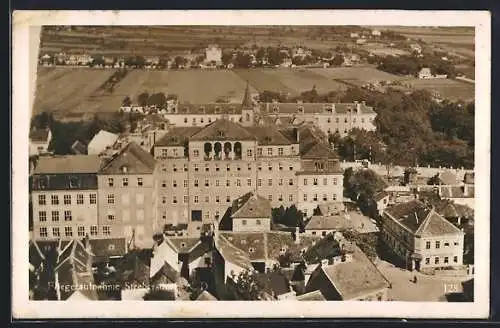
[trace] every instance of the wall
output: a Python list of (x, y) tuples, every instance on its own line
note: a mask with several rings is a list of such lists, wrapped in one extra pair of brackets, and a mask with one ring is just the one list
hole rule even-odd
[[(416, 242), (417, 249), (422, 256), (421, 268), (451, 266), (458, 266), (463, 264), (463, 255), (464, 237), (462, 233), (458, 235), (454, 235), (422, 238), (418, 240), (418, 245)], [(436, 249), (436, 241), (440, 241), (440, 248)], [(430, 249), (426, 249), (426, 243), (430, 241)], [(439, 258), (439, 264), (435, 263), (435, 258)], [(448, 263), (444, 263), (445, 257), (448, 257)], [(454, 256), (457, 256), (457, 262), (454, 262)], [(426, 264), (427, 257), (429, 260), (429, 264)], [(449, 246), (445, 246), (445, 243), (449, 243)]]
[[(168, 119), (170, 123), (178, 127), (193, 126), (205, 126), (213, 122), (217, 119), (223, 118), (223, 114), (203, 114), (177, 113), (175, 114), (163, 114), (164, 118)], [(242, 114), (227, 114), (228, 119), (234, 122), (240, 122), (242, 119)]]
[[(311, 216), (315, 208), (320, 204), (324, 204), (334, 202), (341, 202), (343, 198), (343, 177), (342, 173), (328, 174), (317, 172), (318, 173), (304, 174), (297, 175), (298, 193), (298, 208), (306, 213), (306, 216)], [(316, 185), (313, 183), (317, 181)], [(316, 200), (314, 199), (316, 195)]]
[(256, 232), (271, 231), (271, 219), (263, 217), (263, 218), (234, 218), (233, 221), (233, 231), (238, 232)]

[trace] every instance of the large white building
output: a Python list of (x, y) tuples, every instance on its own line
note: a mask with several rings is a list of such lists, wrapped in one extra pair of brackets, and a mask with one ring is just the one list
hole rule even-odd
[(222, 62), (222, 49), (217, 45), (209, 45), (205, 50), (205, 62), (208, 63), (214, 62), (217, 64), (215, 65), (220, 65)]

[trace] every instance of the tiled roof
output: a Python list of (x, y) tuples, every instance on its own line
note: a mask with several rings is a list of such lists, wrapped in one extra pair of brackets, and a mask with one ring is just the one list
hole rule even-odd
[(259, 145), (289, 145), (293, 143), (284, 135), (278, 130), (263, 126), (253, 126), (251, 127), (245, 127), (246, 130), (256, 137)]
[(444, 171), (439, 173), (439, 178), (441, 182), (441, 184), (448, 185), (456, 185), (458, 181), (458, 179), (456, 173), (449, 171)]
[(317, 291), (314, 291), (297, 296), (297, 300), (302, 301), (325, 301), (327, 300), (320, 290), (315, 290)]
[(77, 140), (72, 144), (71, 148), (73, 152), (74, 153), (78, 155), (83, 155), (87, 153), (87, 146), (83, 143)]
[(367, 294), (367, 293), (389, 287), (389, 284), (387, 280), (375, 266), (357, 246), (354, 246), (354, 252), (352, 255), (352, 260), (322, 267), (322, 269), (335, 288), (341, 296), (343, 300), (351, 300), (357, 297)]
[(195, 246), (201, 242), (200, 238), (196, 237), (167, 237), (166, 240), (171, 243), (172, 246), (173, 244), (174, 250), (178, 253), (188, 253), (192, 250), (193, 250)]
[(253, 266), (249, 257), (248, 254), (235, 246), (223, 235), (225, 234), (220, 234), (219, 238), (218, 236), (217, 248), (219, 252), (226, 262), (228, 262), (247, 270), (253, 270)]
[(179, 104), (177, 107), (177, 112), (173, 114), (240, 114), (242, 110), (242, 105), (235, 103), (209, 103), (207, 104)]
[(155, 146), (184, 146), (185, 142), (193, 135), (200, 131), (203, 127), (173, 127), (170, 131), (159, 140), (155, 144)]
[[(118, 153), (108, 160), (100, 171), (103, 174), (152, 174), (155, 168), (156, 162), (151, 154), (147, 152), (134, 142), (131, 142)], [(125, 166), (127, 168), (125, 173), (123, 170)]]
[(379, 192), (374, 195), (373, 199), (377, 202), (390, 195), (389, 194), (389, 193), (385, 191), (381, 191), (383, 192)]
[(111, 238), (109, 239), (90, 239), (89, 241), (93, 254), (98, 258), (108, 258), (114, 256), (123, 256), (126, 252), (126, 242), (125, 238)]
[(460, 230), (440, 215), (432, 208), (426, 206), (425, 204), (418, 200), (415, 200), (410, 202), (394, 205), (387, 209), (386, 212), (408, 229), (416, 235), (421, 236), (437, 236), (449, 234), (456, 234), (461, 232)]
[(231, 216), (234, 218), (271, 218), (271, 206), (269, 200), (252, 192), (249, 192), (234, 201), (231, 210)]
[(320, 141), (310, 145), (310, 147), (305, 147), (301, 153), (302, 155), (301, 157), (305, 159), (313, 159), (322, 158), (337, 159), (338, 157), (337, 155), (326, 142), (322, 142)]
[(351, 221), (346, 219), (345, 215), (335, 215), (331, 216), (312, 216), (305, 226), (305, 230), (333, 230), (350, 229), (353, 227)]
[(222, 118), (224, 119), (218, 119), (204, 127), (203, 129), (191, 136), (190, 140), (197, 141), (211, 141), (215, 140), (219, 141), (226, 140), (256, 140), (255, 136), (253, 135), (240, 125), (229, 120)]
[(473, 218), (474, 216), (474, 210), (468, 206), (460, 204), (456, 204), (450, 201), (442, 201), (436, 208), (437, 212), (446, 218), (466, 217)]
[(102, 161), (97, 155), (66, 155), (62, 156), (46, 156), (40, 157), (37, 165), (33, 174), (57, 174), (80, 173), (97, 173), (101, 167)]
[(31, 129), (30, 132), (29, 137), (30, 141), (37, 142), (44, 142), (48, 141), (49, 134), (50, 130), (48, 129)]
[[(461, 186), (448, 186), (450, 185), (443, 186), (439, 186), (442, 198), (474, 198), (474, 189), (475, 189), (473, 184), (469, 185)], [(466, 189), (464, 188), (467, 188), (467, 192), (466, 194)]]
[[(334, 103), (336, 104), (328, 103), (261, 103), (261, 111), (268, 113), (299, 113), (299, 109), (308, 114), (315, 113), (320, 113), (324, 112), (328, 110), (332, 110), (338, 114), (344, 114), (349, 112), (356, 113), (356, 103)], [(359, 103), (360, 109), (362, 114), (371, 114), (375, 113), (373, 107), (369, 106)]]
[(91, 140), (88, 145), (88, 148), (91, 148), (98, 151), (102, 151), (103, 150), (107, 147), (112, 145), (117, 141), (119, 136), (118, 135), (104, 130), (100, 130)]

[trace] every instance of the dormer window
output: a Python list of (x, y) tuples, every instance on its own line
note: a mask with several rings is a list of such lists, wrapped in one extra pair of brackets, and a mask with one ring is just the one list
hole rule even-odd
[(204, 108), (203, 106), (199, 108), (199, 112), (202, 113), (206, 112), (205, 111), (205, 106)]
[(77, 188), (78, 186), (78, 181), (77, 177), (70, 177), (69, 181), (70, 185), (70, 188)]
[(39, 187), (41, 189), (45, 189), (47, 186), (47, 178), (45, 177), (40, 177), (38, 181)]
[(222, 109), (218, 106), (216, 107), (215, 108), (215, 113), (219, 114), (221, 110)]
[(224, 137), (225, 135), (224, 131), (220, 130), (218, 132), (219, 137)]
[(299, 114), (300, 113), (304, 113), (304, 107), (302, 106), (298, 106), (297, 110)]
[(122, 173), (127, 173), (128, 171), (128, 167), (126, 166), (122, 166), (121, 169)]

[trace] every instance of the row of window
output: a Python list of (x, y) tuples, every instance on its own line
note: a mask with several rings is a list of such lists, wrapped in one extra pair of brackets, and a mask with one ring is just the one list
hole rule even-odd
[[(194, 195), (196, 196), (193, 196), (193, 201), (194, 203), (198, 203), (200, 202), (200, 198), (198, 195)], [(173, 196), (172, 199), (172, 204), (177, 204), (179, 201), (177, 197), (178, 196)], [(183, 199), (183, 203), (188, 203), (189, 201), (189, 196), (184, 194)], [(222, 198), (219, 195), (215, 196), (215, 203), (220, 203)], [(210, 196), (207, 195), (203, 198), (205, 203), (209, 203), (210, 201)], [(162, 204), (167, 204), (167, 196), (162, 196), (162, 201), (161, 199)], [(277, 197), (278, 201), (283, 201), (284, 199), (283, 195), (281, 194)], [(231, 196), (227, 195), (225, 199), (227, 203), (231, 202)], [(289, 194), (288, 199), (291, 203), (293, 200), (293, 194)], [(273, 199), (273, 195), (268, 195), (268, 198), (271, 202)]]
[[(312, 184), (316, 186), (319, 184), (318, 179), (319, 178), (313, 178)], [(332, 183), (333, 185), (337, 185), (338, 183), (338, 178), (334, 177), (336, 178), (333, 178)], [(309, 182), (309, 179), (305, 178), (304, 177), (303, 184), (305, 186), (307, 186)], [(328, 185), (328, 178), (323, 178), (323, 185)]]
[[(135, 216), (136, 220), (141, 221), (145, 220), (144, 219), (144, 210), (140, 209), (135, 212)], [(123, 210), (122, 214), (122, 218), (124, 222), (130, 221), (130, 211), (128, 210)], [(107, 218), (109, 221), (113, 221), (116, 220), (116, 216), (114, 211), (112, 210), (108, 210), (107, 214)]]
[[(244, 218), (241, 222), (243, 226), (247, 225), (248, 221), (245, 219)], [(262, 224), (261, 220), (257, 219), (256, 221), (255, 219), (255, 223), (256, 225), (260, 225)]]
[[(64, 229), (64, 237), (73, 237), (73, 227), (67, 225)], [(86, 234), (86, 230), (84, 226), (78, 226), (77, 229), (77, 237), (84, 237)], [(39, 233), (40, 237), (48, 237), (48, 227), (39, 227)], [(61, 237), (60, 227), (52, 227), (52, 237)], [(111, 226), (102, 226), (102, 235), (111, 235)], [(98, 233), (98, 226), (90, 226), (90, 235), (95, 237)]]
[[(338, 117), (335, 118), (335, 123), (340, 123), (340, 118)], [(327, 118), (327, 123), (331, 123), (332, 121), (330, 117)], [(356, 117), (353, 117), (352, 119), (352, 123), (356, 123)], [(344, 118), (344, 123), (348, 123), (348, 117)], [(365, 123), (365, 118), (361, 118), (361, 123)], [(369, 118), (371, 119), (369, 121), (373, 122), (373, 118)]]
[[(122, 205), (128, 205), (130, 202), (129, 195), (127, 194), (123, 194), (121, 198), (121, 201)], [(144, 195), (142, 194), (136, 194), (136, 204), (141, 205), (144, 203)], [(115, 195), (113, 194), (108, 194), (107, 197), (107, 203), (110, 204), (115, 204)]]
[[(63, 196), (63, 204), (66, 205), (71, 205), (72, 203), (72, 195), (68, 194), (64, 195)], [(77, 194), (76, 197), (76, 204), (81, 205), (85, 204), (84, 195), (82, 194)], [(43, 195), (38, 195), (38, 204), (41, 205), (46, 205), (47, 203), (46, 195), (42, 194)], [(59, 195), (51, 195), (51, 204), (54, 205), (59, 205)], [(89, 204), (96, 204), (97, 202), (97, 198), (96, 194), (90, 194), (89, 197)]]
[[(221, 185), (220, 180), (217, 179), (212, 186), (218, 187), (222, 186), (231, 187), (231, 180), (226, 180), (224, 185)], [(242, 186), (242, 179), (236, 179), (235, 186), (240, 187)], [(204, 179), (204, 187), (209, 187), (211, 186), (209, 179)], [(248, 178), (250, 179), (246, 179), (246, 186), (252, 186), (253, 179)], [(198, 179), (194, 179), (193, 184), (194, 187), (199, 187), (200, 183)], [(273, 179), (267, 179), (267, 186), (273, 186)], [(284, 183), (283, 179), (277, 179), (277, 185), (282, 186)], [(172, 180), (172, 187), (175, 188), (179, 186), (176, 180)], [(288, 185), (293, 186), (294, 184), (294, 179), (288, 179)], [(186, 188), (188, 187), (188, 180), (183, 180), (183, 187)], [(167, 185), (166, 181), (162, 181), (161, 187), (166, 189)], [(262, 187), (262, 179), (257, 179), (257, 185)], [(336, 184), (336, 181), (333, 183)]]
[[(39, 211), (38, 214), (38, 218), (40, 222), (46, 222), (47, 220), (47, 211)], [(52, 222), (58, 222), (60, 218), (60, 212), (58, 211), (51, 211), (51, 218)], [(72, 221), (72, 213), (70, 210), (66, 210), (65, 212), (64, 210), (64, 220), (67, 221)]]
[[(319, 197), (318, 198), (318, 194), (313, 194), (312, 197), (312, 201), (318, 201)], [(324, 201), (328, 201), (328, 196), (327, 194), (323, 194), (322, 196), (322, 200)], [(303, 195), (303, 199), (304, 201), (308, 201), (308, 194), (304, 193)], [(331, 199), (332, 201), (336, 201), (337, 199), (337, 194), (333, 194)]]
[[(125, 187), (129, 186), (129, 178), (127, 177), (123, 177), (122, 180), (122, 186)], [(108, 187), (114, 187), (115, 183), (115, 179), (113, 178), (108, 178)], [(136, 181), (136, 186), (141, 187), (139, 186), (143, 186), (143, 178), (137, 178)]]
[[(440, 257), (434, 257), (434, 264), (440, 264)], [(443, 262), (444, 264), (448, 264), (449, 262), (449, 257), (445, 256), (447, 257), (443, 257)], [(425, 264), (428, 265), (430, 264), (431, 260), (430, 258), (425, 258)], [(453, 263), (458, 263), (458, 256), (453, 256)]]
[[(200, 172), (200, 167), (198, 164), (194, 164), (193, 167), (193, 171), (196, 172)], [(215, 171), (220, 173), (221, 169), (221, 168), (219, 164), (215, 164)], [(178, 172), (179, 170), (176, 164), (173, 164), (172, 169), (173, 172)], [(207, 163), (204, 168), (206, 173), (210, 171), (210, 166)], [(163, 173), (168, 171), (166, 165), (162, 165), (161, 169)], [(270, 171), (274, 170), (272, 164), (268, 164), (266, 168)], [(284, 166), (280, 163), (277, 168), (281, 171), (285, 170)], [(229, 172), (230, 170), (231, 172), (231, 165), (227, 163), (225, 170)], [(186, 172), (188, 171), (188, 166), (186, 163), (183, 168), (183, 171)], [(247, 170), (250, 171), (252, 170), (252, 164), (248, 164), (247, 166)], [(236, 165), (236, 171), (241, 171), (242, 169), (240, 165)], [(289, 165), (288, 170), (293, 172), (294, 168), (294, 167)], [(258, 168), (259, 171), (262, 171), (263, 167), (262, 165), (259, 165)]]
[[(435, 241), (434, 245), (436, 250), (441, 248), (441, 242), (439, 241)], [(432, 242), (428, 241), (426, 243), (426, 249), (431, 249), (431, 243)], [(448, 242), (444, 242), (443, 245), (445, 247), (449, 247), (450, 245), (450, 243)], [(458, 246), (459, 244), (458, 242), (454, 242), (454, 246)]]

